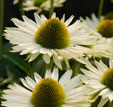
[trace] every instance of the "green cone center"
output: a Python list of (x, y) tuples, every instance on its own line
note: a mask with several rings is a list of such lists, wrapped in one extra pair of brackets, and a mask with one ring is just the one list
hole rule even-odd
[(64, 91), (61, 85), (56, 81), (50, 78), (44, 78), (46, 79), (42, 79), (36, 86), (33, 91), (31, 98), (31, 102), (33, 106), (34, 107), (61, 107), (65, 100), (66, 96)]
[(111, 20), (105, 20), (101, 22), (100, 23), (97, 28), (97, 30), (101, 35), (102, 33), (102, 36), (106, 38), (110, 38), (113, 37), (113, 21)]
[(46, 0), (34, 0), (34, 4), (35, 6), (39, 6), (44, 2), (48, 0)]
[(60, 49), (67, 48), (70, 44), (70, 36), (68, 31), (67, 28), (64, 23), (57, 18), (52, 18), (47, 20), (40, 26), (40, 27), (37, 31), (35, 35), (35, 39), (36, 43), (40, 44), (41, 46), (46, 48), (53, 49)]
[(113, 91), (113, 67), (104, 72), (103, 76), (102, 77), (101, 82)]

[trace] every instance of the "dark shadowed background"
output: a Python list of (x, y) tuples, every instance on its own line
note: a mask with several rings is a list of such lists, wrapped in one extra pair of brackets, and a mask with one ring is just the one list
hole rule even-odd
[[(64, 4), (64, 6), (60, 8), (56, 8), (55, 11), (57, 14), (57, 16), (62, 17), (62, 16), (65, 12), (66, 16), (66, 18), (70, 17), (72, 14), (76, 16), (75, 20), (76, 19), (80, 17), (78, 16), (84, 16), (82, 17), (89, 16), (90, 16), (91, 13), (95, 13), (96, 15), (98, 13), (98, 9), (100, 0), (67, 0)], [(13, 26), (13, 23), (9, 20), (14, 17), (21, 19), (21, 17), (18, 7), (18, 5), (13, 5), (13, 0), (5, 0), (5, 20), (4, 18), (5, 23), (5, 27), (8, 26)], [(107, 14), (105, 13), (109, 12), (113, 11), (113, 3), (111, 3), (111, 0), (105, 0), (104, 5), (104, 6), (103, 14)], [(28, 17), (33, 19), (33, 12), (35, 11), (30, 11), (32, 12), (25, 12), (25, 15), (29, 16)], [(48, 13), (44, 13), (46, 12), (43, 13), (47, 15), (45, 16), (48, 16)]]

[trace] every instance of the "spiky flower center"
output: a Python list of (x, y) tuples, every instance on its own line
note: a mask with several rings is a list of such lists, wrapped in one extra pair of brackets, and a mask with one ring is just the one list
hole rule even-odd
[(40, 27), (36, 33), (35, 36), (35, 41), (43, 47), (51, 49), (60, 49), (67, 48), (70, 44), (70, 38), (69, 33), (67, 29), (67, 28), (64, 23), (57, 18), (52, 18), (47, 20), (40, 26)]
[(39, 6), (44, 2), (48, 0), (46, 0), (34, 0), (34, 4), (35, 6)]
[(105, 21), (106, 19), (113, 20), (113, 12), (110, 12), (108, 13), (104, 16)]
[(31, 102), (33, 106), (34, 107), (61, 107), (64, 102), (64, 101), (66, 97), (65, 93), (61, 85), (56, 81), (50, 78), (44, 78), (46, 79), (42, 79), (36, 86), (33, 91), (31, 98)]
[(113, 91), (113, 67), (111, 68), (104, 72), (104, 73), (101, 79), (101, 82)]
[(113, 37), (113, 21), (111, 20), (105, 20), (101, 22), (100, 23), (97, 28), (97, 31), (101, 34), (102, 34), (103, 37), (109, 38)]

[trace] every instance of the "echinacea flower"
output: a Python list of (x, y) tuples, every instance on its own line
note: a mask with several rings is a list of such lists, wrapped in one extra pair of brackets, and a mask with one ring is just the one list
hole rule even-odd
[(86, 19), (81, 18), (81, 19), (84, 23), (84, 20), (88, 25), (89, 26), (103, 37), (109, 40), (109, 41), (113, 41), (113, 32), (112, 34), (113, 30), (113, 20), (111, 20), (111, 19), (113, 15), (112, 16), (113, 13), (112, 12), (105, 15), (106, 16), (101, 16), (100, 20), (97, 18), (95, 14), (92, 14), (91, 17), (92, 18), (86, 17)]
[[(97, 18), (95, 14), (92, 14), (91, 17), (92, 18), (86, 17), (86, 19), (81, 18), (81, 20), (82, 22), (87, 24), (90, 28), (91, 29), (95, 31), (93, 32), (96, 32), (99, 37), (106, 40), (105, 41), (105, 42), (94, 47), (96, 49), (93, 49), (98, 51), (98, 53), (97, 51), (98, 55), (97, 55), (98, 57), (100, 53), (101, 54), (101, 51), (106, 52), (104, 53), (108, 52), (113, 54), (112, 51), (113, 53), (113, 20), (110, 20), (110, 16), (112, 16), (110, 12), (110, 15), (101, 16), (100, 20)], [(99, 49), (100, 51), (99, 53)]]
[(102, 16), (100, 17), (100, 21), (94, 13), (92, 13), (91, 16), (91, 18), (90, 18), (86, 16), (86, 19), (84, 19), (81, 17), (82, 22), (83, 21), (86, 21), (88, 25), (92, 28), (96, 30), (96, 29), (100, 22), (104, 20), (104, 17)]
[(88, 70), (84, 69), (81, 69), (81, 71), (86, 75), (83, 75), (83, 82), (85, 82), (85, 84), (86, 84), (91, 88), (90, 93), (91, 94), (96, 96), (96, 100), (100, 95), (101, 97), (101, 99), (98, 105), (98, 107), (103, 107), (106, 103), (110, 101), (110, 102), (113, 101), (113, 61), (111, 58), (109, 61), (109, 66), (108, 66), (105, 64), (100, 60), (99, 62), (97, 61), (95, 61), (95, 65), (97, 66), (92, 65), (90, 62), (86, 65), (87, 69)]
[(35, 80), (34, 80), (29, 77), (27, 77), (24, 79), (21, 78), (21, 80), (24, 86), (20, 86), (19, 84), (9, 85), (7, 90), (4, 90), (4, 93), (2, 97), (7, 101), (2, 101), (2, 106), (11, 107), (49, 107), (88, 107), (90, 106), (88, 98), (90, 97), (86, 96), (86, 87), (84, 86), (78, 87), (80, 84), (80, 76), (75, 77), (71, 78), (72, 74), (72, 71), (70, 70), (66, 71), (61, 77), (59, 80), (59, 73), (57, 68), (55, 68), (52, 73), (48, 70), (46, 73), (45, 77), (43, 79), (38, 73), (34, 73), (34, 76)]
[[(17, 27), (15, 27), (7, 28), (5, 31), (5, 37), (14, 45), (13, 50), (13, 52), (21, 52), (20, 55), (23, 55), (28, 54), (29, 61), (32, 61), (41, 54), (43, 57), (44, 61), (48, 64), (53, 60), (54, 63), (61, 69), (62, 69), (61, 61), (65, 61), (67, 64), (69, 59), (73, 58), (78, 61), (84, 63), (86, 63), (85, 62), (82, 57), (86, 55), (88, 54), (86, 53), (92, 53), (96, 55), (96, 50), (92, 51), (92, 49), (88, 47), (93, 47), (99, 43), (98, 40), (99, 39), (97, 36), (93, 36), (89, 35), (92, 33), (89, 29), (89, 34), (86, 32), (87, 26), (78, 20), (72, 24), (70, 26), (70, 24), (74, 17), (72, 16), (67, 20), (65, 22), (65, 14), (62, 19), (57, 18), (55, 14), (53, 14), (52, 18), (48, 19), (43, 15), (39, 16), (36, 12), (35, 14), (35, 17), (36, 23), (25, 16), (23, 16), (23, 21), (17, 20), (19, 19), (13, 18), (12, 20)], [(101, 55), (105, 55), (103, 53), (103, 51)], [(107, 56), (110, 56), (109, 52)], [(106, 55), (107, 51), (105, 54)]]
[[(39, 13), (44, 10), (46, 11), (50, 11), (49, 10), (51, 6), (50, 3), (51, 5), (51, 0), (23, 0), (23, 4), (25, 12), (26, 11), (35, 10)], [(54, 8), (62, 7), (64, 2), (67, 0), (54, 0), (53, 7), (54, 5)], [(14, 4), (18, 3), (19, 1), (18, 0), (14, 0)]]

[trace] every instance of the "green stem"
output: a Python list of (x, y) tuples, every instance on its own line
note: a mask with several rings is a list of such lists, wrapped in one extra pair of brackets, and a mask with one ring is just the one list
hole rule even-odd
[(2, 53), (3, 47), (2, 49), (3, 45), (3, 39), (2, 35), (3, 31), (3, 25), (4, 11), (4, 0), (0, 0), (0, 66), (2, 63), (1, 59), (2, 61)]
[(46, 71), (48, 68), (48, 63), (47, 65), (44, 61), (44, 64), (40, 74), (42, 77), (45, 77)]
[(74, 68), (73, 76), (77, 76), (78, 73), (80, 69), (80, 63), (76, 61), (75, 70)]
[(20, 10), (21, 14), (22, 17), (24, 14), (24, 9), (23, 4), (23, 0), (20, 0), (19, 5)]
[(108, 107), (113, 107), (113, 101), (111, 102), (110, 102)]
[(31, 65), (28, 61), (28, 65), (29, 73), (31, 78), (34, 79), (34, 76), (32, 70)]
[(50, 19), (54, 11), (54, 0), (51, 0), (50, 5), (51, 6), (50, 9), (49, 17)]
[(49, 64), (47, 64), (46, 69), (48, 69), (52, 71), (53, 65), (53, 60), (52, 58)]
[(48, 70), (52, 71), (53, 69), (53, 60), (51, 58), (51, 62), (48, 64), (47, 64), (44, 62), (45, 63), (41, 73), (41, 76), (44, 77), (46, 73), (47, 69)]
[(104, 4), (104, 0), (100, 0), (99, 8), (98, 13), (98, 19), (100, 20), (102, 13)]

